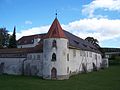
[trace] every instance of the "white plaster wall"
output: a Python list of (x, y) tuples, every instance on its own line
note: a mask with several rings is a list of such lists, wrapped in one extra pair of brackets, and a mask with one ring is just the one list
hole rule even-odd
[[(93, 53), (92, 56), (92, 61), (93, 61), (99, 70), (100, 67), (100, 63), (102, 63), (102, 59), (101, 54), (100, 54), (93, 52), (91, 53)], [(96, 57), (97, 55), (97, 59)]]
[[(27, 69), (25, 69), (27, 64), (30, 64), (30, 75), (37, 76), (42, 76), (42, 62), (39, 60), (26, 60), (24, 63), (24, 72), (27, 72), (25, 70)], [(37, 67), (35, 69), (32, 67)]]
[[(27, 63), (28, 64), (29, 62), (30, 66), (30, 67), (35, 66), (36, 66), (38, 71), (36, 75), (38, 76), (42, 76), (42, 71), (43, 73), (42, 69), (43, 71), (43, 53), (31, 53), (27, 54), (27, 59), (24, 63), (24, 70)], [(38, 57), (39, 54), (39, 59)], [(34, 71), (33, 74), (34, 76)], [(31, 69), (32, 71), (32, 68)]]
[[(93, 69), (93, 61), (95, 64), (95, 66), (96, 64), (98, 68), (100, 68), (100, 64), (102, 59), (100, 54), (99, 54), (92, 52), (92, 58), (90, 55), (91, 52), (89, 51), (78, 50), (76, 49), (77, 50), (74, 49), (70, 49), (69, 50), (69, 56), (70, 58), (68, 66), (71, 68), (69, 69), (71, 73), (78, 73), (82, 71), (82, 64), (83, 62), (86, 67), (88, 72), (91, 72)], [(76, 52), (76, 56), (72, 55), (75, 53), (73, 53), (74, 51), (75, 50)], [(97, 55), (97, 61), (96, 63), (95, 54)], [(81, 52), (82, 54), (83, 55), (80, 54)]]
[(69, 64), (69, 70), (71, 73), (75, 72), (79, 72), (81, 68), (81, 64), (82, 60), (83, 59), (85, 58), (80, 57), (80, 51), (79, 50), (75, 50), (76, 52), (76, 56), (73, 55), (74, 49), (69, 49), (69, 62), (68, 60)]
[[(59, 76), (63, 75), (67, 75), (68, 74), (67, 71), (67, 54), (68, 50), (67, 45), (68, 40), (67, 39), (59, 38), (54, 39), (56, 38), (49, 38), (51, 39), (46, 39), (44, 40), (43, 55), (43, 76), (46, 78), (50, 78), (51, 74), (51, 70), (54, 66), (57, 70), (57, 75)], [(56, 61), (51, 61), (52, 57), (53, 52), (54, 53), (56, 53), (57, 59)], [(57, 44), (57, 48), (54, 47), (53, 49), (52, 44), (53, 40), (56, 40)]]
[(24, 59), (25, 61), (25, 58), (0, 58), (0, 63), (4, 62), (4, 73), (9, 74), (19, 75), (22, 74), (22, 64)]

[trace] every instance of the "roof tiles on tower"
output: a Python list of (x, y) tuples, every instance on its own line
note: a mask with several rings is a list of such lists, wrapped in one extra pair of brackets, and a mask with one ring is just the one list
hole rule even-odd
[(45, 38), (67, 38), (64, 33), (62, 28), (57, 18), (56, 17), (52, 24)]

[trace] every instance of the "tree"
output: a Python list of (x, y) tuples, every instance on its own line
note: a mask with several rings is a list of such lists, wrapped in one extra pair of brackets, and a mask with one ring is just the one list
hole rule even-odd
[(12, 48), (17, 48), (16, 35), (16, 27), (14, 27), (14, 29), (13, 33), (10, 37), (9, 42), (9, 46), (7, 47)]
[(0, 28), (0, 48), (3, 48), (8, 46), (8, 42), (9, 38), (8, 30), (5, 29), (7, 28)]
[(95, 46), (99, 48), (101, 47), (99, 45), (98, 42), (99, 44), (98, 40), (93, 38), (94, 37), (88, 37), (86, 38), (85, 39), (85, 40), (91, 43)]

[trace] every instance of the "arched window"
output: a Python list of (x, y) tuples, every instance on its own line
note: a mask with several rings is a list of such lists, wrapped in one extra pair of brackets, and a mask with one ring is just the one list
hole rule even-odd
[(56, 61), (56, 54), (54, 52), (52, 55), (52, 60), (50, 61)]
[(53, 40), (52, 45), (52, 47), (57, 47), (57, 45), (56, 40)]

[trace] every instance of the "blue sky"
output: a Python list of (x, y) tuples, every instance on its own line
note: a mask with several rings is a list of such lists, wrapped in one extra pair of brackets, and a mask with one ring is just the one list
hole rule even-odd
[(47, 32), (51, 24), (55, 17), (55, 13), (57, 9), (58, 17), (58, 18), (63, 28), (64, 29), (82, 38), (86, 38), (87, 36), (91, 36), (96, 38), (100, 41), (100, 45), (104, 47), (120, 47), (120, 0), (72, 0), (0, 0), (0, 27), (5, 27), (9, 30), (10, 34), (13, 30), (13, 27), (16, 26), (17, 30), (17, 39), (23, 36), (28, 35)]

